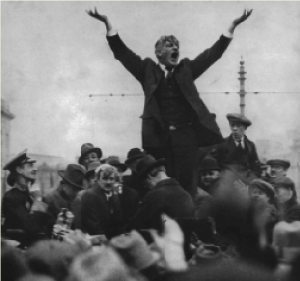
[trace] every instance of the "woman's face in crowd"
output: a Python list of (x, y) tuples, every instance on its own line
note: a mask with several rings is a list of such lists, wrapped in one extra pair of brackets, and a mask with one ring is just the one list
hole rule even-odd
[(255, 186), (252, 190), (251, 195), (251, 199), (254, 201), (258, 201), (268, 203), (270, 199), (264, 191), (256, 187)]
[(100, 158), (98, 156), (96, 152), (92, 152), (88, 154), (84, 157), (83, 162), (83, 164), (87, 170), (88, 164), (100, 161)]

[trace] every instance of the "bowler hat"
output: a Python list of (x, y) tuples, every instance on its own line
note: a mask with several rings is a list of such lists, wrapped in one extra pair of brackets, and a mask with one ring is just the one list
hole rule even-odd
[(7, 170), (11, 171), (15, 169), (18, 166), (27, 163), (34, 163), (37, 161), (27, 156), (27, 149), (25, 149), (25, 150), (21, 152), (12, 158), (3, 168), (3, 170)]
[(146, 155), (139, 161), (136, 167), (137, 175), (137, 180), (141, 180), (145, 177), (148, 172), (155, 168), (159, 166), (165, 165), (165, 160), (164, 158), (157, 160), (152, 156), (150, 155)]
[(84, 178), (86, 171), (84, 167), (80, 165), (76, 164), (69, 164), (66, 169), (65, 171), (58, 171), (59, 177), (60, 175), (63, 179), (64, 180), (71, 185), (77, 188), (82, 189), (83, 178)]
[(281, 159), (273, 159), (269, 160), (265, 163), (268, 165), (279, 165), (283, 167), (285, 168), (283, 169), (288, 169), (290, 166), (290, 161)]
[(99, 159), (102, 157), (102, 150), (100, 148), (96, 147), (94, 147), (94, 145), (90, 143), (83, 143), (81, 147), (81, 155), (78, 160), (78, 163), (81, 164), (82, 164), (84, 157), (88, 154), (92, 152), (94, 152), (98, 155)]
[(256, 187), (260, 189), (266, 193), (271, 199), (273, 199), (275, 195), (275, 192), (273, 186), (267, 182), (263, 180), (259, 179), (253, 179), (250, 184), (250, 188), (252, 188)]
[(94, 171), (95, 173), (96, 168), (100, 166), (101, 164), (101, 162), (99, 161), (95, 161), (95, 162), (88, 164), (88, 168), (86, 173), (85, 176), (87, 178), (89, 178)]
[(202, 159), (198, 166), (198, 170), (201, 171), (207, 171), (216, 170), (220, 170), (220, 168), (218, 164), (216, 159), (211, 157), (206, 157)]
[(109, 156), (106, 161), (106, 163), (111, 165), (115, 167), (119, 170), (119, 168), (121, 172), (125, 172), (127, 169), (127, 165), (120, 162), (120, 161), (118, 156)]
[(226, 116), (229, 122), (235, 122), (240, 123), (246, 126), (247, 127), (251, 125), (252, 123), (251, 121), (241, 114), (237, 113), (229, 113), (231, 114), (227, 114)]
[(115, 237), (111, 239), (110, 244), (119, 254), (123, 259), (127, 265), (139, 271), (149, 267), (157, 262), (160, 257), (150, 250), (146, 242), (138, 232), (133, 231), (128, 234)]
[(126, 158), (125, 164), (127, 165), (138, 159), (142, 158), (147, 155), (142, 150), (138, 148), (133, 148), (128, 152), (127, 156), (127, 160)]

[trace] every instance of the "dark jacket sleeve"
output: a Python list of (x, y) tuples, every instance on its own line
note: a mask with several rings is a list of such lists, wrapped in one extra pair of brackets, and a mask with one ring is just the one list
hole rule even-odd
[(285, 216), (285, 221), (290, 222), (296, 221), (300, 221), (300, 205), (299, 203), (295, 203), (295, 205), (287, 210)]
[(117, 34), (118, 35), (111, 36), (107, 36), (108, 43), (114, 55), (115, 59), (119, 60), (128, 71), (141, 83), (142, 83), (144, 74), (144, 61), (137, 55), (127, 47), (121, 39), (119, 35)]
[(191, 65), (192, 75), (194, 80), (196, 79), (203, 73), (214, 63), (219, 59), (227, 48), (229, 44), (231, 41), (231, 39), (226, 37), (222, 35), (216, 43), (211, 47), (207, 49), (196, 57), (195, 59), (191, 61)]

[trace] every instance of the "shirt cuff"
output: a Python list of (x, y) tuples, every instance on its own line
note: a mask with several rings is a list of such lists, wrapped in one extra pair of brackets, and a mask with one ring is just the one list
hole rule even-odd
[(113, 36), (117, 34), (118, 33), (117, 30), (113, 29), (112, 29), (107, 32), (107, 36)]
[(233, 38), (233, 33), (232, 33), (227, 30), (223, 32), (223, 36), (224, 36), (231, 39)]

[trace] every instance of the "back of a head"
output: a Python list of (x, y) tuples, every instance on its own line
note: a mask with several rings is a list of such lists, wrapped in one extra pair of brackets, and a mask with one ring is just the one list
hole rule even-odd
[(116, 280), (121, 281), (137, 281), (130, 273), (128, 267), (124, 263), (120, 257), (111, 247), (101, 246), (80, 255), (75, 259), (70, 269), (70, 273), (69, 277), (66, 281), (112, 281)]

